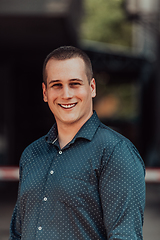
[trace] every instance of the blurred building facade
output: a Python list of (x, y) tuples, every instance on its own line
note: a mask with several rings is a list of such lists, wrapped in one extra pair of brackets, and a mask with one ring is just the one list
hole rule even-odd
[[(159, 24), (159, 13), (158, 8), (159, 0), (154, 0), (151, 5), (149, 1), (126, 0), (125, 3), (126, 14), (129, 20), (132, 20), (134, 25), (133, 29), (134, 54), (110, 50), (100, 44), (90, 42), (83, 44), (79, 41), (79, 31), (81, 18), (83, 11), (83, 0), (47, 0), (17, 1), (6, 0), (0, 2), (0, 52), (1, 56), (0, 61), (1, 78), (0, 111), (0, 166), (11, 165), (18, 165), (21, 153), (28, 144), (47, 133), (54, 121), (54, 119), (49, 109), (43, 101), (41, 88), (42, 76), (42, 67), (44, 59), (48, 53), (58, 46), (65, 45), (71, 45), (80, 47), (88, 54), (91, 59), (97, 83), (103, 91), (104, 85), (112, 88), (115, 83), (119, 92), (121, 91), (120, 85), (126, 85), (132, 95), (136, 88), (137, 93), (134, 97), (134, 100), (138, 106), (138, 114), (129, 118), (125, 118), (120, 116), (115, 116), (115, 108), (123, 108), (123, 102), (119, 106), (119, 101), (116, 95), (110, 94), (102, 100), (98, 97), (99, 103), (95, 101), (95, 107), (100, 116), (102, 121), (127, 137), (136, 145), (148, 166), (160, 166), (159, 150), (160, 136), (160, 97), (159, 92), (160, 88), (159, 73)], [(101, 84), (101, 76), (106, 80)], [(128, 108), (134, 107), (129, 104)]]
[[(126, 11), (129, 20), (133, 21), (133, 48), (136, 52), (141, 54), (147, 59), (148, 59), (152, 66), (152, 72), (149, 79), (144, 78), (142, 82), (142, 115), (143, 131), (142, 133), (143, 137), (143, 141), (146, 142), (145, 149), (145, 158), (147, 166), (160, 166), (160, 123), (160, 73), (160, 11), (160, 0), (152, 0), (154, 1), (146, 0), (140, 0), (142, 1), (134, 0), (126, 0), (125, 3)], [(149, 69), (146, 69), (146, 73), (149, 73)]]
[(52, 125), (54, 120), (48, 109), (43, 102), (42, 97), (41, 85), (42, 81), (42, 67), (44, 59), (48, 53), (58, 46), (65, 45), (78, 45), (78, 32), (82, 8), (82, 0), (41, 0), (23, 1), (17, 0), (15, 1), (7, 0), (5, 1), (0, 1), (0, 56), (1, 87), (0, 102), (0, 165), (18, 165), (19, 159), (22, 152), (25, 147), (34, 140), (46, 133)]

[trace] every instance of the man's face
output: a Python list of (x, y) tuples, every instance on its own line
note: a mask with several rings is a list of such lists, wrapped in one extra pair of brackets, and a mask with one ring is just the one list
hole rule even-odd
[(47, 86), (43, 83), (42, 88), (43, 86), (43, 93), (44, 101), (47, 102), (56, 120), (57, 125), (64, 124), (77, 124), (81, 126), (90, 118), (93, 112), (92, 105), (92, 99), (96, 94), (95, 79), (93, 78), (89, 84), (86, 74), (86, 71), (84, 62), (80, 57), (63, 60), (50, 59), (46, 65), (47, 81)]

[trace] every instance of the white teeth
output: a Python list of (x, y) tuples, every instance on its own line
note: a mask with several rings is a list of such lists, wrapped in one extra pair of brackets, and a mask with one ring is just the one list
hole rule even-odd
[(62, 107), (68, 109), (66, 108), (71, 108), (75, 106), (77, 104), (71, 104), (65, 105), (61, 104)]

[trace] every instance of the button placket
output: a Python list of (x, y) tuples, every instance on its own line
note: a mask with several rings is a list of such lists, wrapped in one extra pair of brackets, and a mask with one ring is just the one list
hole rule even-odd
[(51, 169), (50, 174), (53, 175), (54, 171), (52, 170)]
[[(48, 211), (48, 207), (50, 203), (50, 192), (48, 192), (49, 187), (54, 178), (55, 176), (56, 178), (56, 171), (58, 162), (57, 162), (59, 155), (59, 154), (63, 154), (58, 152), (61, 150), (58, 150), (53, 158), (52, 163), (50, 167), (50, 169), (48, 173), (47, 179), (44, 190), (43, 194), (43, 198), (42, 199), (40, 212), (39, 219), (37, 227), (37, 236), (41, 236), (42, 232), (43, 232), (44, 228), (42, 220), (43, 220), (45, 214), (49, 214)], [(53, 198), (52, 200), (54, 201)]]

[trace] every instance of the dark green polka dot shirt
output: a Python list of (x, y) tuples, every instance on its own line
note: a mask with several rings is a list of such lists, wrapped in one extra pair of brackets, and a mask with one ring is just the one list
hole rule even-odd
[(70, 143), (69, 143), (61, 150), (58, 141), (57, 136), (56, 123), (51, 129), (47, 135), (34, 142), (25, 149), (20, 160), (20, 178), (17, 202), (12, 217), (10, 229), (10, 240), (17, 240), (21, 239), (26, 240), (91, 240), (139, 240), (143, 239), (142, 234), (143, 217), (145, 201), (145, 183), (144, 176), (145, 172), (143, 162), (138, 152), (132, 143), (127, 139), (101, 123), (98, 118), (95, 111), (92, 116), (82, 127)]

